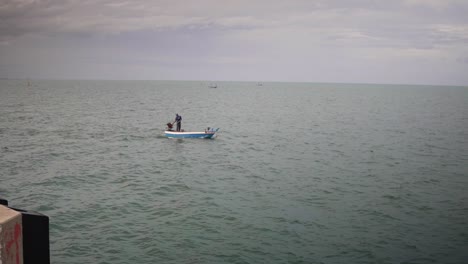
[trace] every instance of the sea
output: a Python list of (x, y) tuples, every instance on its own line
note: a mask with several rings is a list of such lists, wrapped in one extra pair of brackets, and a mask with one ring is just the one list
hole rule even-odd
[[(254, 82), (216, 82), (216, 89), (208, 81), (107, 81), (65, 80), (0, 80), (0, 196), (9, 201), (10, 206), (48, 215), (50, 223), (50, 263), (404, 263), (468, 263), (468, 87), (409, 85)], [(174, 120), (176, 113), (182, 116), (182, 130), (202, 131), (208, 127), (220, 129), (215, 139), (168, 139), (163, 133), (167, 123)]]

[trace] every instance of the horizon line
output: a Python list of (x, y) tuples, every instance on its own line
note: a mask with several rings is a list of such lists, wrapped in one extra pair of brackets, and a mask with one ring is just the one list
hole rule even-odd
[(0, 80), (32, 81), (36, 80), (37, 81), (154, 81), (195, 82), (230, 82), (253, 83), (299, 83), (322, 84), (337, 84), (360, 85), (390, 85), (399, 86), (403, 85), (414, 86), (440, 86), (459, 87), (463, 87), (468, 88), (468, 84), (439, 84), (417, 83), (396, 83), (384, 82), (380, 83), (374, 82), (344, 82), (322, 81), (285, 81), (275, 80), (277, 81), (270, 80), (266, 81), (256, 80), (223, 80), (189, 79), (113, 79), (83, 78), (18, 78), (0, 77)]

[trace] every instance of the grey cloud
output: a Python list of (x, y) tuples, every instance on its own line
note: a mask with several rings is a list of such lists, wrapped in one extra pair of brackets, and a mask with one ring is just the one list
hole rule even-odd
[[(330, 16), (334, 19), (312, 19), (301, 21), (306, 26), (313, 28), (332, 28), (341, 27), (346, 28), (353, 27), (366, 34), (371, 34), (381, 37), (387, 32), (390, 38), (397, 36), (391, 27), (386, 27), (390, 30), (377, 35), (372, 29), (373, 18), (379, 27), (383, 25), (378, 22), (401, 25), (397, 29), (405, 33), (406, 24), (428, 23), (422, 14), (416, 20), (412, 17), (415, 11), (411, 9), (416, 5), (423, 5), (422, 1), (409, 0), (403, 1), (387, 1), (357, 0), (343, 1), (335, 0), (327, 1), (323, 0), (315, 1), (248, 1), (244, 0), (230, 1), (203, 0), (182, 2), (161, 0), (157, 1), (148, 1), (142, 0), (126, 1), (96, 0), (92, 1), (54, 0), (31, 1), (23, 0), (7, 0), (0, 5), (0, 15), (2, 22), (0, 26), (0, 38), (19, 36), (30, 33), (42, 34), (59, 33), (117, 33), (141, 30), (149, 30), (168, 29), (189, 26), (193, 28), (219, 27), (224, 28), (253, 28), (285, 26), (297, 17), (311, 15), (320, 18)], [(429, 19), (442, 19), (441, 23), (447, 23), (453, 13), (444, 13), (440, 11)], [(467, 9), (468, 4), (463, 5), (456, 1), (458, 10), (463, 8)], [(396, 16), (402, 20), (398, 22), (390, 18)], [(429, 2), (438, 2), (434, 0)], [(384, 24), (382, 29), (386, 28)]]
[(459, 63), (464, 64), (468, 64), (468, 57), (460, 57), (455, 60)]
[(70, 61), (89, 64), (106, 63), (123, 67), (130, 65), (168, 65), (174, 62), (174, 75), (178, 68), (205, 60), (207, 67), (217, 62), (226, 65), (258, 64), (260, 68), (270, 65), (278, 67), (277, 60), (287, 61), (290, 68), (299, 63), (305, 68), (314, 63), (329, 63), (332, 70), (340, 52), (348, 57), (347, 62), (354, 67), (356, 58), (362, 55), (371, 58), (365, 62), (383, 65), (390, 61), (396, 65), (395, 60), (409, 54), (402, 65), (406, 66), (412, 58), (428, 56), (434, 61), (447, 58), (455, 64), (464, 66), (466, 57), (468, 38), (468, 2), (459, 0), (408, 0), (386, 1), (364, 0), (288, 0), (193, 0), (187, 1), (155, 0), (4, 0), (0, 3), (0, 54), (2, 58), (1, 67), (8, 63), (20, 68), (28, 52), (28, 59), (37, 53), (46, 54), (39, 58), (37, 64), (50, 61), (48, 57), (55, 56), (57, 66)]

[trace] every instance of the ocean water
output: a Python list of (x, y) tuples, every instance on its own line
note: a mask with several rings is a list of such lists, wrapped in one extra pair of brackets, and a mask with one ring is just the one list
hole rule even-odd
[[(0, 80), (0, 196), (7, 198), (12, 206), (42, 213), (50, 216), (51, 263), (468, 263), (468, 87), (349, 84), (275, 83), (217, 82), (218, 88), (209, 88), (207, 82), (151, 81), (48, 81)], [(217, 139), (168, 139), (162, 136), (165, 124), (173, 120), (176, 112), (183, 116), (182, 129), (199, 130), (209, 127), (220, 127)]]

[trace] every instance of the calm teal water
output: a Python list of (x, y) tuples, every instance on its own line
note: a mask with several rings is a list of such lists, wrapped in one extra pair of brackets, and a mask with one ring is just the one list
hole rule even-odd
[[(218, 83), (218, 89), (209, 88), (206, 82), (122, 81), (32, 81), (29, 87), (26, 81), (1, 80), (0, 85), (0, 195), (8, 199), (11, 206), (40, 212), (50, 216), (52, 263), (466, 263), (468, 239), (468, 88), (460, 87), (322, 84), (280, 83)], [(183, 116), (182, 129), (199, 130), (209, 126), (222, 128), (216, 140), (178, 140), (163, 138), (162, 133), (166, 123), (173, 120), (176, 112)]]

